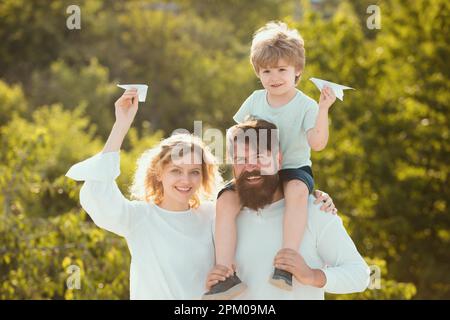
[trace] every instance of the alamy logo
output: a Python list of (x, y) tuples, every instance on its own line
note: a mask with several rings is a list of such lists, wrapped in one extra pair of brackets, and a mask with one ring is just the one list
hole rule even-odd
[(66, 13), (71, 15), (66, 19), (66, 25), (69, 30), (80, 30), (81, 28), (81, 10), (79, 6), (77, 5), (71, 5), (67, 7), (66, 12)]
[(66, 273), (70, 274), (71, 275), (67, 278), (66, 283), (68, 289), (74, 289), (78, 290), (81, 289), (81, 274), (80, 267), (76, 265), (71, 265), (66, 268)]
[(381, 10), (379, 6), (375, 5), (371, 5), (367, 7), (366, 13), (371, 14), (367, 19), (366, 22), (367, 28), (370, 30), (377, 29), (381, 29)]

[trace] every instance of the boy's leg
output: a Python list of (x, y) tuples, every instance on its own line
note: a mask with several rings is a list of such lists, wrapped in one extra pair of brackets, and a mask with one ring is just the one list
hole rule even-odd
[[(235, 254), (237, 239), (237, 235), (236, 218), (241, 209), (239, 198), (235, 191), (228, 190), (223, 192), (219, 197), (216, 203), (215, 247), (216, 265), (221, 265), (226, 267), (230, 270), (234, 270), (233, 266), (235, 261)], [(243, 292), (247, 287), (237, 276), (234, 271), (232, 275), (225, 280), (217, 283), (208, 292), (203, 295), (202, 299), (207, 300), (226, 300), (231, 299)]]
[(234, 263), (237, 238), (236, 218), (240, 211), (240, 203), (239, 198), (236, 192), (231, 190), (223, 192), (216, 202), (216, 213), (215, 236), (215, 244), (216, 264), (223, 265), (231, 270)]
[(307, 185), (302, 181), (294, 179), (284, 183), (285, 203), (285, 211), (283, 220), (283, 248), (288, 248), (297, 251), (299, 250), (306, 226), (307, 220), (307, 208), (309, 192)]
[[(283, 220), (283, 241), (282, 248), (288, 248), (297, 251), (299, 250), (306, 226), (307, 220), (307, 208), (309, 192), (307, 185), (301, 180), (294, 179), (284, 182), (285, 210)], [(274, 274), (271, 280), (271, 283), (283, 289), (290, 290), (292, 289), (292, 274), (289, 272), (275, 268)]]

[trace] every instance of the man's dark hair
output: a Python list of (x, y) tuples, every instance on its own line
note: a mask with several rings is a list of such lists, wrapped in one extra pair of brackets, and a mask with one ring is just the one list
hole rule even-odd
[(271, 152), (274, 147), (278, 148), (279, 142), (278, 130), (275, 124), (251, 115), (246, 117), (245, 121), (234, 126), (229, 129), (229, 155), (232, 156), (234, 151), (234, 145), (238, 142), (244, 142), (256, 147), (257, 150), (262, 147)]

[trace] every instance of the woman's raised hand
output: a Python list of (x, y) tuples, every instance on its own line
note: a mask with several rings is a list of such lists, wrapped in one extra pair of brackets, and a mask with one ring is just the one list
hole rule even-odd
[(115, 103), (115, 110), (116, 124), (122, 127), (130, 128), (138, 109), (138, 92), (136, 88), (132, 88), (126, 90), (123, 94)]

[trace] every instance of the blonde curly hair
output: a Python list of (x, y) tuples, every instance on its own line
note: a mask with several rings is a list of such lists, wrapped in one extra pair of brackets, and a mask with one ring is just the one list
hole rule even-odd
[(164, 196), (164, 192), (162, 182), (158, 180), (165, 166), (172, 162), (172, 156), (175, 149), (182, 153), (186, 151), (194, 153), (199, 156), (201, 156), (202, 178), (201, 186), (189, 201), (190, 208), (198, 208), (202, 200), (210, 200), (216, 192), (222, 180), (218, 170), (218, 166), (215, 158), (209, 149), (200, 138), (189, 134), (175, 134), (170, 137), (163, 140), (155, 147), (144, 152), (137, 161), (137, 167), (130, 190), (131, 198), (148, 202), (152, 201), (156, 204), (160, 204), (163, 200)]

